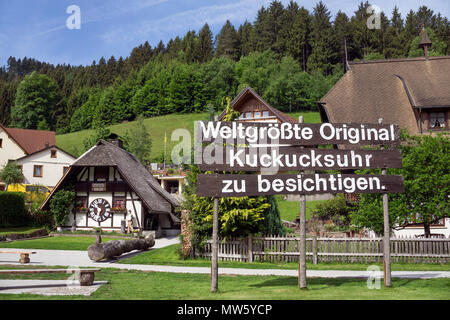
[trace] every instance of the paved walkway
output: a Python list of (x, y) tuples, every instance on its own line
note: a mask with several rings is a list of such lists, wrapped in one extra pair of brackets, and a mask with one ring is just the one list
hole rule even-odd
[(68, 280), (0, 280), (0, 293), (5, 294), (29, 294), (52, 295), (80, 295), (89, 296), (108, 281), (95, 281), (91, 286), (82, 286), (68, 282)]
[[(38, 253), (29, 256), (31, 261), (28, 265), (33, 266), (54, 266), (112, 268), (134, 270), (164, 272), (210, 274), (210, 267), (194, 267), (151, 265), (125, 264), (120, 264), (116, 261), (94, 262), (89, 259), (86, 251), (62, 250), (48, 250), (32, 249)], [(336, 278), (355, 278), (382, 277), (382, 271), (376, 273), (365, 271), (333, 270), (307, 270), (307, 277), (313, 277)], [(295, 270), (263, 269), (227, 268), (219, 268), (219, 274), (242, 275), (264, 275), (287, 276), (297, 276), (299, 271)], [(450, 271), (392, 271), (392, 277), (403, 278), (427, 279), (436, 278), (450, 278)], [(18, 254), (0, 254), (0, 264), (18, 264)], [(157, 239), (154, 248), (159, 248), (179, 242), (177, 238), (168, 238), (164, 239)], [(141, 251), (135, 251), (122, 255), (119, 260), (125, 259), (141, 253)], [(7, 250), (16, 251), (14, 250), (25, 251), (29, 249), (14, 249), (8, 248)]]

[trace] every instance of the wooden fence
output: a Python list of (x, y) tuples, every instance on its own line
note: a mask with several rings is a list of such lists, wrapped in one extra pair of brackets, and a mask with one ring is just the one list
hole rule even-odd
[[(239, 261), (298, 262), (300, 237), (286, 237), (270, 236), (266, 237), (232, 238), (225, 241), (219, 238), (219, 260)], [(314, 263), (327, 262), (358, 263), (371, 263), (383, 261), (383, 238), (313, 238), (307, 238), (306, 244), (307, 256), (307, 261)], [(439, 263), (444, 264), (450, 262), (450, 238), (433, 238), (429, 239), (417, 238), (390, 238), (391, 262), (414, 263)], [(195, 252), (196, 257), (210, 257), (212, 241), (208, 241), (201, 252)]]

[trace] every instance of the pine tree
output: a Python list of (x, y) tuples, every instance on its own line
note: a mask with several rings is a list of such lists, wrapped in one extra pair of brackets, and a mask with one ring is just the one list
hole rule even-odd
[(334, 50), (335, 46), (333, 36), (333, 29), (330, 20), (330, 12), (322, 2), (319, 2), (314, 9), (314, 14), (312, 20), (311, 41), (312, 51), (310, 57), (309, 55), (307, 66), (309, 71), (320, 70), (325, 74), (330, 74), (332, 70), (332, 65), (336, 62), (337, 54)]
[(334, 33), (336, 44), (336, 50), (339, 54), (339, 60), (342, 66), (343, 66), (343, 70), (346, 70), (346, 61), (350, 60), (348, 53), (352, 48), (352, 43), (350, 27), (349, 20), (346, 14), (340, 11), (338, 11), (333, 25)]
[(234, 27), (228, 19), (225, 24), (216, 38), (216, 56), (219, 57), (223, 56), (236, 60), (238, 59), (238, 52), (237, 48), (238, 42), (237, 33)]
[(213, 56), (214, 50), (213, 42), (212, 37), (212, 33), (207, 23), (205, 23), (205, 24), (202, 28), (199, 33), (197, 44), (195, 50), (195, 56), (198, 58), (195, 60), (201, 63), (209, 61)]
[(391, 26), (389, 30), (390, 43), (388, 44), (388, 48), (385, 49), (386, 58), (396, 58), (405, 57), (407, 53), (406, 50), (407, 45), (404, 23), (400, 13), (396, 5), (393, 10), (390, 24)]
[(365, 3), (361, 2), (358, 7), (351, 19), (351, 28), (353, 36), (354, 50), (351, 55), (355, 58), (362, 59), (372, 51), (374, 40), (374, 32), (367, 27), (367, 21), (371, 15), (367, 11), (369, 4), (367, 1)]
[(250, 23), (246, 20), (239, 28), (237, 33), (238, 43), (238, 55), (239, 57), (246, 56), (255, 50), (254, 37), (255, 37), (254, 33), (254, 29), (251, 23)]

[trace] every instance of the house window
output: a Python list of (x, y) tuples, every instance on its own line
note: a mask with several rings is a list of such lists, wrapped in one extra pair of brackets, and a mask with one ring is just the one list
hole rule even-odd
[(113, 207), (121, 208), (125, 208), (126, 207), (125, 204), (125, 197), (114, 197), (113, 202)]
[(261, 112), (257, 111), (255, 112), (254, 113), (254, 117), (256, 118), (260, 118), (261, 116)]
[(42, 177), (43, 175), (43, 166), (41, 165), (34, 165), (33, 170), (33, 177)]
[(63, 175), (65, 175), (69, 168), (68, 166), (64, 166), (63, 169)]
[(88, 204), (88, 197), (86, 196), (77, 196), (76, 199), (75, 204), (75, 208), (78, 210), (82, 209), (87, 210)]
[(57, 158), (57, 150), (51, 150), (51, 158)]
[(269, 112), (267, 111), (263, 111), (263, 118), (265, 118), (269, 117)]
[(109, 167), (95, 167), (95, 179), (98, 180), (106, 180), (108, 179), (109, 171)]
[(433, 129), (440, 129), (445, 128), (445, 116), (444, 112), (434, 112), (430, 113), (430, 128)]
[(252, 118), (252, 112), (246, 112), (245, 114), (245, 118)]

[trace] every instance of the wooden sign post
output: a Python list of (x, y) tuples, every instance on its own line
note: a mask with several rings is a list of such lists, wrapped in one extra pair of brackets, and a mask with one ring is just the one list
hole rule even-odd
[(211, 268), (211, 292), (216, 292), (218, 288), (218, 203), (219, 199), (216, 197), (214, 197), (213, 210), (213, 222), (212, 245)]
[[(299, 288), (306, 288), (306, 194), (340, 193), (382, 193), (385, 223), (384, 254), (385, 286), (391, 286), (390, 267), (388, 193), (404, 192), (403, 177), (398, 175), (386, 175), (386, 168), (401, 168), (401, 153), (395, 150), (354, 150), (354, 148), (334, 149), (317, 149), (317, 145), (325, 144), (332, 145), (351, 145), (355, 146), (392, 145), (398, 144), (400, 140), (400, 129), (397, 125), (371, 124), (304, 124), (300, 117), (299, 123), (273, 123), (209, 122), (200, 121), (196, 133), (196, 142), (200, 148), (195, 148), (195, 158), (202, 171), (253, 171), (257, 174), (198, 174), (197, 179), (197, 197), (213, 197), (214, 202), (211, 269), (211, 292), (218, 291), (218, 197), (264, 196), (279, 194), (293, 194), (300, 195), (300, 223)], [(355, 174), (325, 174), (321, 173), (305, 174), (304, 170), (355, 170), (382, 167), (383, 175)], [(300, 174), (272, 174), (279, 171), (296, 171)], [(265, 170), (272, 173), (263, 175)]]
[[(299, 213), (300, 227), (299, 237), (300, 235), (299, 258), (299, 264), (298, 281), (299, 289), (303, 289), (307, 288), (306, 271), (306, 197), (303, 193), (300, 197), (300, 209)], [(303, 123), (303, 116), (299, 116), (299, 123)], [(304, 172), (302, 169), (299, 174), (303, 174)]]
[[(383, 263), (384, 285), (386, 287), (392, 287), (391, 275), (390, 252), (390, 233), (389, 212), (388, 194), (383, 192), (383, 214), (384, 225), (383, 248)], [(386, 168), (382, 168), (382, 175), (386, 175)], [(383, 124), (383, 120), (381, 117), (379, 120), (379, 124)]]

